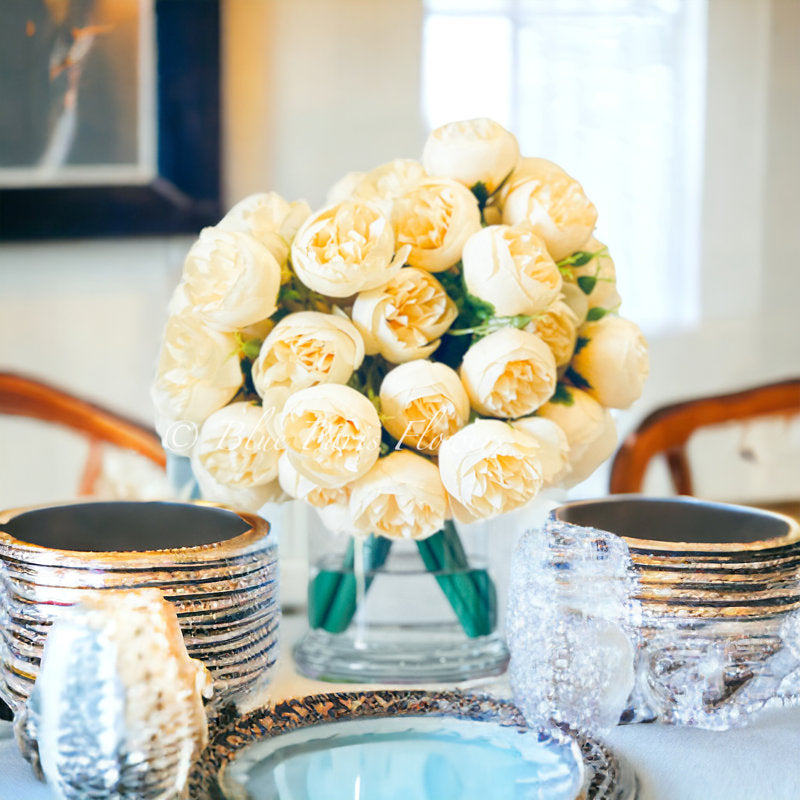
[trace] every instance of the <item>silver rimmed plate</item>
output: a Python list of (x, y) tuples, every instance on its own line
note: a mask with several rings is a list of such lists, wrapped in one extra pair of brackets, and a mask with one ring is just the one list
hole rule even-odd
[(641, 557), (652, 557), (709, 558), (724, 561), (731, 557), (750, 560), (752, 554), (767, 553), (772, 556), (791, 552), (790, 548), (800, 543), (800, 526), (793, 518), (762, 509), (708, 501), (690, 497), (657, 498), (640, 495), (616, 495), (599, 499), (569, 502), (553, 510), (552, 516), (561, 522), (611, 532), (623, 538), (629, 545), (634, 563)]
[(572, 736), (559, 730), (529, 729), (514, 705), (485, 696), (410, 690), (370, 692), (330, 693), (289, 700), (245, 715), (220, 727), (190, 777), (190, 797), (218, 800), (402, 800), (437, 800), (454, 797), (464, 800), (515, 800), (529, 798), (556, 800), (635, 800), (636, 780), (630, 769), (596, 740)]

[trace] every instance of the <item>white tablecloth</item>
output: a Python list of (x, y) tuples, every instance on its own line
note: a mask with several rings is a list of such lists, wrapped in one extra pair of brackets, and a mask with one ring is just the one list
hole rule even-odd
[[(748, 728), (721, 733), (657, 725), (638, 725), (620, 726), (607, 737), (607, 741), (618, 755), (627, 759), (639, 776), (641, 800), (797, 800), (800, 796), (800, 708), (767, 713)], [(0, 723), (0, 800), (54, 800), (55, 795), (35, 780), (29, 766), (19, 755), (12, 737), (10, 723)]]
[[(654, 724), (625, 725), (615, 728), (605, 739), (617, 755), (627, 760), (637, 774), (640, 785), (639, 800), (800, 800), (800, 708), (766, 711), (748, 727), (724, 732), (716, 732)], [(55, 800), (55, 795), (35, 779), (29, 766), (18, 753), (9, 723), (0, 722), (0, 800)], [(262, 697), (255, 698), (252, 705), (262, 705), (270, 697), (277, 698), (340, 690), (352, 690), (358, 687), (320, 683), (298, 677), (288, 656), (289, 646), (283, 645), (284, 656), (280, 660), (271, 684)], [(304, 628), (302, 620), (287, 616), (281, 621), (285, 642), (292, 642)], [(501, 681), (462, 687), (507, 696), (505, 682)]]

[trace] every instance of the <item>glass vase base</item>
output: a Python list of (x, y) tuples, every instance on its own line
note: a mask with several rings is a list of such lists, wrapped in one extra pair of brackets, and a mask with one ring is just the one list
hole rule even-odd
[(366, 634), (355, 624), (345, 632), (333, 634), (321, 629), (310, 629), (295, 646), (293, 653), (297, 670), (306, 677), (330, 682), (417, 684), (464, 681), (500, 675), (505, 671), (509, 656), (504, 640), (498, 633), (469, 638), (457, 624), (450, 626), (433, 625), (429, 628), (393, 626), (377, 627), (371, 626)]

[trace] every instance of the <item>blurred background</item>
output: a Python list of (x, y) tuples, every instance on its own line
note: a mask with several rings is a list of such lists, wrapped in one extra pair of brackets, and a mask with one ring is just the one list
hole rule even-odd
[[(551, 158), (578, 179), (599, 210), (597, 234), (616, 261), (623, 315), (637, 322), (650, 340), (652, 371), (641, 400), (616, 418), (622, 436), (651, 409), (668, 401), (799, 375), (800, 220), (800, 2), (796, 0), (224, 0), (220, 2), (223, 208), (252, 192), (273, 190), (319, 207), (329, 187), (347, 172), (368, 169), (396, 157), (419, 158), (428, 131), (447, 121), (489, 115), (517, 134), (523, 155)], [(152, 417), (148, 392), (169, 297), (194, 234), (183, 235), (0, 242), (0, 368), (37, 376), (148, 423)], [(34, 422), (0, 417), (0, 508), (69, 496), (74, 490), (73, 462), (80, 463), (67, 433), (41, 432)], [(604, 494), (608, 475), (604, 469), (571, 493), (576, 497)], [(772, 431), (772, 445), (800, 436), (796, 428)]]

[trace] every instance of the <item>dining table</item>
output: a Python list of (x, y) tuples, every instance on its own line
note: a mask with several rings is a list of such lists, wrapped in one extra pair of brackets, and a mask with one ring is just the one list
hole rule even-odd
[[(637, 776), (637, 800), (798, 800), (800, 792), (800, 707), (778, 707), (764, 710), (746, 726), (720, 731), (657, 723), (620, 724), (599, 737), (618, 758), (626, 762)], [(304, 630), (305, 620), (299, 615), (288, 614), (282, 620), (283, 640), (282, 652), (268, 687), (241, 707), (243, 711), (291, 698), (327, 692), (377, 689), (376, 685), (336, 684), (305, 678), (296, 672), (291, 656), (291, 644)], [(57, 800), (57, 794), (36, 778), (31, 767), (22, 757), (16, 746), (11, 722), (0, 721), (0, 800)], [(419, 688), (463, 691), (485, 694), (508, 700), (511, 694), (507, 677), (502, 676), (437, 687), (428, 685)]]

